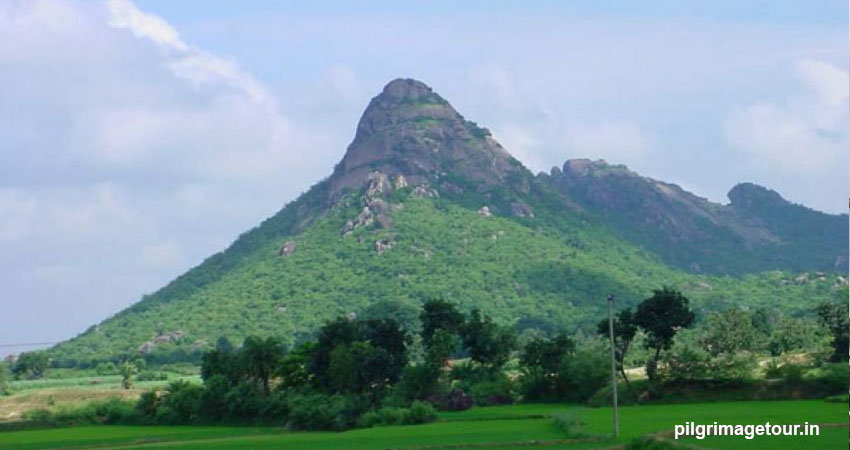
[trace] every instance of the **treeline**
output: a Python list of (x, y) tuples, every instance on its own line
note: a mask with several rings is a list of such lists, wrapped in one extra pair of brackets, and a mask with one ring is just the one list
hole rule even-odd
[[(201, 358), (202, 385), (176, 381), (163, 390), (146, 392), (134, 406), (116, 401), (84, 408), (85, 418), (101, 417), (100, 422), (160, 424), (238, 423), (286, 424), (293, 429), (345, 429), (357, 426), (422, 423), (436, 419), (436, 410), (462, 410), (477, 405), (495, 405), (523, 401), (549, 401), (605, 403), (610, 395), (610, 369), (607, 319), (600, 320), (597, 337), (562, 334), (527, 337), (521, 343), (512, 327), (501, 326), (476, 309), (465, 315), (454, 303), (432, 299), (412, 318), (386, 305), (361, 318), (341, 317), (322, 326), (316, 339), (287, 350), (279, 339), (250, 337), (238, 349), (224, 337)], [(688, 299), (676, 290), (663, 288), (634, 308), (619, 310), (614, 321), (615, 353), (626, 401), (652, 401), (685, 389), (698, 390), (708, 382), (712, 390), (746, 386), (752, 391), (759, 357), (806, 350), (807, 361), (773, 358), (762, 371), (767, 378), (780, 378), (792, 384), (774, 384), (776, 389), (794, 391), (805, 397), (842, 394), (847, 378), (847, 364), (827, 364), (847, 359), (847, 305), (823, 304), (817, 307), (818, 322), (798, 322), (794, 319), (772, 317), (764, 311), (727, 310), (707, 316), (698, 326)], [(636, 353), (650, 380), (631, 383), (627, 368), (635, 366)], [(26, 357), (13, 367), (16, 374), (33, 374), (29, 361), (45, 365), (41, 357)], [(133, 364), (121, 364), (126, 388), (132, 383)], [(50, 415), (32, 418), (48, 421)], [(759, 390), (771, 384), (762, 381)]]

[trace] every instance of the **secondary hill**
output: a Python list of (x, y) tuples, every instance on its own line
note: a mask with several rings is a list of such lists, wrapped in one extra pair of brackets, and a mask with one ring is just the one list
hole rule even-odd
[[(238, 342), (247, 335), (278, 335), (291, 344), (309, 337), (322, 322), (343, 314), (378, 314), (377, 309), (402, 311), (435, 296), (454, 301), (466, 308), (478, 307), (502, 322), (515, 324), (518, 330), (592, 329), (603, 311), (605, 295), (614, 292), (622, 306), (637, 303), (663, 284), (683, 290), (701, 312), (730, 305), (766, 306), (793, 313), (807, 313), (817, 301), (846, 296), (846, 278), (824, 270), (823, 261), (847, 253), (847, 237), (829, 236), (828, 243), (812, 251), (812, 261), (802, 261), (793, 254), (805, 245), (796, 226), (820, 226), (824, 220), (848, 224), (847, 216), (831, 216), (775, 202), (746, 191), (728, 207), (697, 201), (704, 213), (638, 188), (630, 189), (629, 196), (656, 195), (643, 201), (623, 202), (616, 194), (624, 180), (640, 185), (653, 183), (619, 167), (587, 162), (568, 162), (564, 173), (535, 176), (493, 139), (489, 131), (462, 117), (449, 103), (420, 81), (394, 79), (370, 103), (358, 125), (356, 137), (331, 175), (220, 252), (138, 303), (51, 350), (59, 365), (88, 365), (126, 353), (141, 352), (156, 360), (179, 359), (207, 347), (222, 335)], [(710, 232), (690, 237), (688, 227), (714, 211), (718, 230), (754, 239), (761, 259), (741, 255), (741, 247), (717, 245)], [(631, 231), (629, 227), (646, 228), (645, 217), (668, 217), (682, 239), (665, 241), (655, 230)], [(573, 166), (588, 166), (585, 179), (572, 177)], [(597, 170), (623, 172), (623, 176), (594, 176)], [(692, 273), (692, 260), (705, 272), (735, 276)], [(676, 188), (677, 196), (699, 198)]]

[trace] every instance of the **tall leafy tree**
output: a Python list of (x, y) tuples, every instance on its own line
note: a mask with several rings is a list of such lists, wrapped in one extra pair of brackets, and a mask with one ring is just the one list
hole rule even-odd
[(261, 383), (263, 388), (263, 392), (268, 395), (270, 391), (269, 382), (279, 363), (284, 354), (283, 346), (278, 338), (270, 337), (263, 339), (256, 337), (247, 337), (244, 342), (240, 354), (244, 370), (247, 376)]
[(424, 345), (427, 347), (431, 344), (432, 339), (437, 330), (444, 330), (453, 333), (457, 333), (460, 329), (464, 322), (464, 316), (457, 308), (455, 304), (440, 300), (429, 300), (423, 306), (422, 312), (420, 314), (420, 319), (422, 326), (422, 337)]
[(721, 354), (733, 354), (742, 350), (755, 350), (758, 332), (753, 323), (754, 316), (737, 308), (729, 308), (723, 311), (711, 313), (706, 321), (706, 329), (701, 340), (704, 347), (713, 357)]
[(848, 304), (845, 300), (841, 302), (824, 302), (818, 305), (817, 310), (818, 317), (821, 324), (830, 333), (832, 340), (833, 353), (830, 359), (836, 361), (848, 360), (848, 350), (850, 346), (850, 338), (848, 318)]
[[(624, 362), (631, 343), (636, 335), (637, 330), (637, 326), (634, 320), (634, 315), (631, 308), (626, 308), (618, 313), (614, 318), (613, 323), (615, 354), (617, 368), (626, 383), (630, 383), (624, 368)], [(604, 338), (608, 338), (609, 334), (609, 322), (607, 318), (600, 321), (597, 327), (597, 332)]]
[(14, 365), (12, 370), (14, 375), (19, 378), (23, 377), (30, 378), (43, 378), (45, 372), (48, 367), (50, 361), (47, 353), (43, 351), (24, 352), (19, 356)]
[[(666, 287), (660, 290), (655, 290), (653, 296), (643, 301), (637, 308), (634, 318), (634, 323), (645, 331), (647, 337), (646, 344), (648, 348), (654, 349), (654, 356), (648, 363), (648, 368), (656, 363), (662, 350), (669, 349), (677, 332), (681, 329), (690, 327), (694, 323), (695, 317), (689, 306), (689, 299), (674, 289)], [(648, 375), (652, 374), (655, 370), (648, 370)]]
[(480, 311), (476, 309), (470, 313), (469, 319), (460, 327), (460, 335), (465, 348), (467, 349), (472, 360), (496, 370), (501, 368), (508, 361), (511, 351), (516, 347), (516, 336), (513, 330), (495, 324), (489, 316), (482, 315)]

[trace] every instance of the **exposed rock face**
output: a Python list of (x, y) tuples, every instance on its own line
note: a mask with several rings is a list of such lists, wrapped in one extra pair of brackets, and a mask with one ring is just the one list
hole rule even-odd
[(513, 215), (517, 217), (526, 218), (524, 217), (533, 218), (534, 216), (531, 206), (521, 202), (515, 202), (511, 204), (511, 210)]
[[(638, 175), (622, 165), (611, 165), (602, 160), (575, 159), (566, 161), (562, 170), (554, 168), (547, 174), (538, 175), (538, 179), (553, 186), (573, 204), (629, 239), (658, 254), (669, 263), (694, 272), (725, 273), (783, 268), (794, 270), (813, 268), (847, 270), (847, 216), (828, 215), (788, 202), (776, 192), (751, 183), (738, 184), (729, 193), (730, 205), (716, 204), (674, 185)], [(766, 252), (772, 252), (773, 256), (765, 258)], [(717, 257), (732, 254), (736, 257)]]
[(433, 186), (441, 186), (442, 177), (453, 173), (475, 182), (479, 190), (485, 191), (503, 184), (510, 173), (526, 170), (515, 160), (492, 138), (489, 131), (466, 120), (445, 100), (424, 83), (410, 79), (396, 79), (385, 86), (382, 93), (373, 98), (360, 120), (354, 140), (331, 178), (329, 200), (332, 204), (347, 191), (359, 189), (376, 169), (394, 181), (395, 186), (420, 186), (427, 183)]
[(295, 241), (289, 240), (290, 241), (286, 241), (279, 251), (279, 256), (286, 256), (292, 254), (296, 249), (296, 245)]
[(381, 254), (385, 251), (393, 248), (394, 244), (392, 240), (388, 238), (384, 238), (375, 242), (374, 247), (376, 253)]
[(435, 190), (431, 188), (426, 185), (420, 185), (415, 188), (412, 193), (415, 196), (421, 198), (435, 198), (440, 196)]

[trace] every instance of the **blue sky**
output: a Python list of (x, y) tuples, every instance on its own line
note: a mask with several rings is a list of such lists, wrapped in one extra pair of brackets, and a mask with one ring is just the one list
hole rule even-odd
[(491, 129), (506, 148), (535, 172), (580, 156), (624, 163), (644, 175), (676, 183), (714, 201), (726, 203), (725, 193), (737, 182), (752, 181), (775, 189), (790, 200), (829, 212), (845, 212), (848, 188), (848, 6), (842, 2), (757, 1), (429, 2), (304, 2), (0, 0), (0, 239), (0, 281), (5, 286), (0, 317), (0, 343), (63, 340), (132, 303), (215, 252), (326, 175), (341, 157), (368, 100), (394, 77), (415, 77), (431, 85), (465, 116)]

